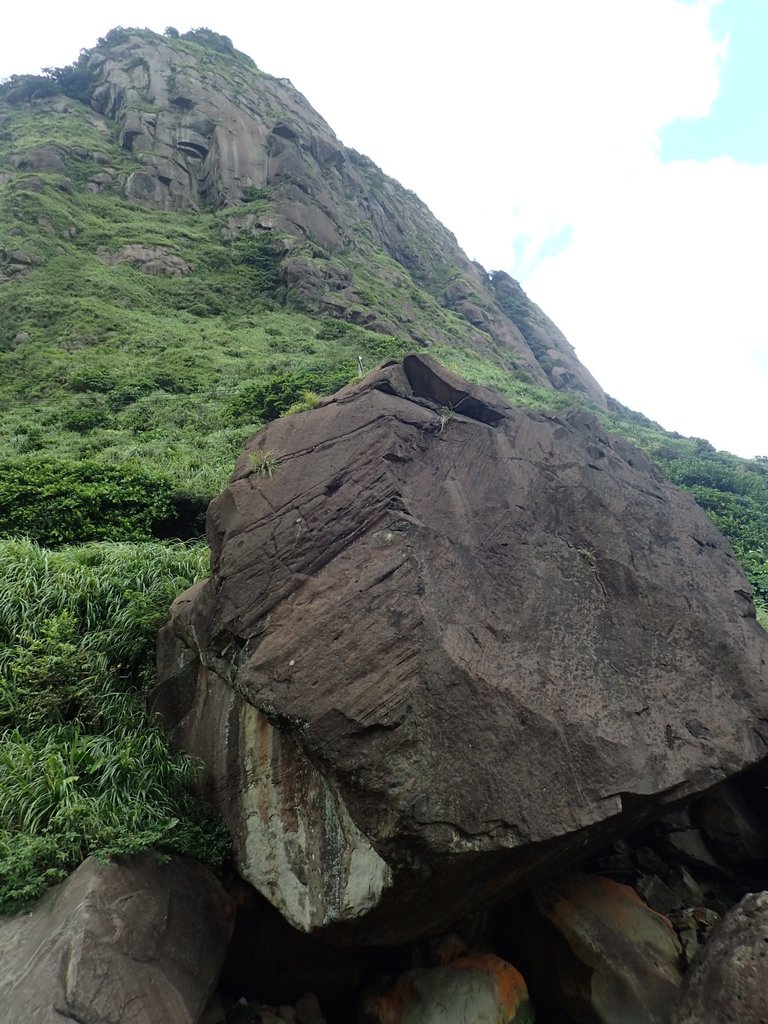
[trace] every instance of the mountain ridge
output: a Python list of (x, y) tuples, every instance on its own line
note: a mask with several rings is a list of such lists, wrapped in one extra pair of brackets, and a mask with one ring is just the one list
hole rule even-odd
[[(326, 123), (288, 82), (266, 76), (227, 48), (227, 41), (211, 32), (199, 37), (215, 47), (201, 47), (196, 41), (118, 29), (106, 35), (105, 46), (84, 52), (71, 70), (59, 69), (52, 80), (115, 126), (118, 146), (135, 157), (138, 165), (107, 183), (104, 168), (87, 184), (155, 208), (178, 211), (206, 207), (231, 210), (223, 231), (233, 237), (271, 232), (290, 242), (283, 278), (287, 293), (312, 313), (323, 313), (427, 346), (444, 337), (505, 361), (509, 369), (542, 386), (582, 392), (594, 403), (605, 408), (603, 389), (578, 361), (564, 336), (539, 312), (538, 336), (539, 362), (514, 319), (531, 312), (531, 303), (521, 296), (515, 306), (502, 309), (497, 299), (498, 283), (460, 250), (454, 236), (437, 221), (422, 202), (361, 155), (343, 146)], [(18, 167), (34, 169), (35, 158), (15, 153)], [(389, 292), (382, 300), (379, 276)], [(256, 209), (247, 201), (257, 195)], [(247, 212), (235, 213), (245, 202)]]

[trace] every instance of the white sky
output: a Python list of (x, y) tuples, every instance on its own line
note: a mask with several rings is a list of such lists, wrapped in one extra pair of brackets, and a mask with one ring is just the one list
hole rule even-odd
[(364, 152), (423, 199), (485, 268), (510, 271), (573, 342), (580, 357), (610, 394), (667, 427), (744, 455), (768, 454), (765, 396), (768, 391), (768, 334), (763, 310), (768, 234), (768, 165), (745, 165), (726, 157), (704, 162), (660, 162), (659, 129), (681, 117), (705, 117), (717, 94), (728, 40), (715, 38), (709, 19), (715, 0), (478, 0), (474, 2), (309, 0), (241, 6), (230, 2), (167, 2), (57, 3), (41, 0), (3, 12), (0, 28), (0, 77), (71, 62), (114, 25), (186, 29), (204, 26), (227, 35), (266, 72), (291, 78), (346, 144)]

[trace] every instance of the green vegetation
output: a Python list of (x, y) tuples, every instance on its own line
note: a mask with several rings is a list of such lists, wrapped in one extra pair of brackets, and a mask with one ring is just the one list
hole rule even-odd
[(263, 477), (272, 477), (276, 470), (279, 464), (279, 458), (271, 450), (257, 450), (251, 452), (249, 458), (249, 465), (252, 471), (256, 476)]
[[(0, 331), (0, 874), (0, 912), (12, 911), (37, 896), (91, 853), (103, 856), (148, 848), (187, 852), (215, 865), (227, 854), (228, 836), (189, 790), (198, 766), (173, 753), (144, 706), (152, 672), (155, 635), (177, 593), (207, 573), (207, 550), (174, 542), (202, 537), (206, 504), (224, 486), (247, 437), (264, 422), (298, 407), (310, 407), (357, 375), (358, 355), (368, 369), (389, 355), (402, 355), (406, 344), (357, 327), (309, 316), (288, 306), (279, 275), (284, 243), (278, 233), (240, 234), (230, 226), (231, 211), (166, 213), (131, 203), (110, 191), (93, 191), (98, 174), (126, 175), (139, 166), (86, 107), (27, 106), (29, 97), (50, 95), (50, 79), (37, 79), (4, 89), (6, 122), (0, 136), (0, 170), (11, 173), (0, 189), (0, 280), (4, 313)], [(66, 172), (15, 170), (13, 154), (40, 147), (52, 148), (66, 161)], [(137, 249), (176, 257), (179, 276), (147, 274), (133, 255)], [(250, 190), (236, 215), (263, 211), (269, 204), (268, 190)], [(4, 276), (4, 253), (25, 253), (29, 272)], [(108, 153), (108, 164), (67, 150)], [(278, 463), (268, 457), (256, 471), (269, 477)], [(73, 83), (61, 74), (53, 78), (70, 93)], [(187, 39), (184, 45), (200, 52), (200, 41)]]
[(289, 415), (310, 410), (318, 407), (324, 398), (315, 391), (311, 390), (303, 390), (297, 402), (293, 403), (286, 411), (285, 415)]
[(157, 544), (94, 544), (48, 551), (26, 540), (0, 541), (0, 790), (0, 911), (8, 912), (39, 894), (90, 854), (103, 857), (150, 848), (191, 853), (216, 865), (229, 846), (223, 829), (188, 792), (188, 786), (198, 768), (191, 759), (171, 753), (161, 729), (148, 715), (143, 701), (152, 678), (154, 637), (174, 596), (208, 571), (205, 549)]
[(22, 534), (45, 544), (68, 544), (106, 538), (142, 539), (174, 533), (174, 514), (172, 485), (167, 478), (132, 465), (115, 466), (88, 461), (41, 460), (32, 455), (5, 462), (0, 480), (0, 535)]

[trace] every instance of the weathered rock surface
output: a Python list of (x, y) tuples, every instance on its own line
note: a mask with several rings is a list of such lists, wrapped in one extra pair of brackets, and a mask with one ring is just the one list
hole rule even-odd
[(637, 450), (609, 436), (587, 413), (541, 414), (513, 409), (495, 394), (466, 384), (424, 357), (408, 356), (403, 366), (390, 363), (313, 411), (277, 420), (251, 439), (228, 488), (210, 507), (208, 521), (214, 575), (179, 598), (160, 639), (156, 701), (178, 744), (207, 762), (209, 794), (232, 827), (239, 870), (300, 929), (328, 929), (339, 940), (400, 941), (450, 924), (456, 917), (524, 887), (759, 759), (764, 753), (768, 698), (765, 635), (755, 621), (749, 588), (727, 544), (692, 499), (668, 484)]
[(0, 1019), (17, 1024), (67, 1024), (198, 1024), (216, 984), (233, 924), (233, 908), (224, 890), (206, 868), (177, 856), (162, 864), (150, 853), (104, 865), (89, 858), (63, 884), (48, 894), (31, 913), (0, 919)]
[(145, 273), (157, 276), (182, 276), (193, 271), (191, 265), (166, 247), (162, 246), (148, 246), (135, 244), (121, 246), (116, 252), (111, 252), (103, 246), (98, 253), (99, 257), (105, 265), (114, 266), (123, 263), (128, 263), (137, 269)]
[(682, 978), (682, 948), (669, 920), (650, 909), (630, 887), (599, 876), (578, 874), (535, 887), (534, 901), (540, 917), (526, 928), (528, 955), (537, 984), (534, 993), (538, 1004), (577, 1022), (608, 1024), (668, 1024)]
[(707, 943), (686, 975), (678, 1008), (674, 1016), (674, 1024), (762, 1024), (768, 1021), (768, 892), (749, 894), (715, 926)]
[(19, 170), (34, 170), (50, 172), (64, 172), (67, 167), (60, 151), (52, 147), (40, 147), (28, 150), (23, 153), (11, 156), (10, 161), (12, 166)]
[(479, 953), (462, 957), (445, 966), (412, 970), (401, 975), (392, 986), (363, 1001), (359, 1018), (362, 1024), (442, 1024), (533, 1024), (533, 1016), (524, 979), (512, 965), (491, 954)]

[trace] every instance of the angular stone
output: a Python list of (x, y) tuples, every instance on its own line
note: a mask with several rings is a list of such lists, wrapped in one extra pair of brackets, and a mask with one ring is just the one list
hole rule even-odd
[(578, 1021), (598, 1021), (603, 1024), (668, 1024), (681, 980), (682, 948), (669, 920), (649, 908), (630, 887), (599, 876), (579, 874), (541, 885), (534, 890), (535, 905), (549, 926), (540, 931), (532, 930), (529, 939), (529, 955), (539, 985), (561, 1014)]
[(708, 847), (700, 830), (696, 829), (671, 830), (664, 839), (664, 850), (671, 856), (695, 866), (704, 866), (717, 871), (723, 869)]
[(103, 865), (89, 857), (64, 883), (48, 894), (32, 912), (0, 919), (0, 1002), (2, 1019), (27, 1024), (75, 1024), (198, 1024), (216, 985), (233, 925), (233, 904), (211, 873), (193, 861), (175, 857), (162, 864), (149, 852)]
[(497, 396), (461, 381), (424, 356), (409, 356), (403, 365), (390, 363), (316, 409), (276, 421), (251, 439), (227, 490), (210, 505), (208, 523), (214, 575), (179, 599), (160, 638), (156, 704), (178, 744), (207, 762), (207, 792), (231, 825), (239, 870), (300, 929), (330, 929), (338, 940), (401, 941), (441, 928), (605, 844), (764, 756), (768, 715), (767, 638), (756, 622), (747, 584), (727, 544), (692, 499), (672, 486), (636, 449), (612, 437), (587, 413), (542, 414), (514, 409)]

